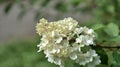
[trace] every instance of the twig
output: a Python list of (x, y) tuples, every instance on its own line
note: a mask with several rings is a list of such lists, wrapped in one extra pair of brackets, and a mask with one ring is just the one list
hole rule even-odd
[(111, 48), (109, 49), (114, 48), (120, 49), (120, 46), (104, 46), (97, 44), (96, 47), (105, 48), (109, 48), (107, 49)]

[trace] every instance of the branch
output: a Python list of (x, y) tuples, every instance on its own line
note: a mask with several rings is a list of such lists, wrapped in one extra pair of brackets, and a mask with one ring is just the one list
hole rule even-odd
[(111, 48), (109, 49), (114, 48), (120, 49), (120, 46), (104, 46), (97, 44), (96, 47), (105, 48), (109, 48), (107, 49)]

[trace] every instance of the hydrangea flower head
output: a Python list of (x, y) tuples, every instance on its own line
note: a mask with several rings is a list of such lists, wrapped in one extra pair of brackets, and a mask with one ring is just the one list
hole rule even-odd
[(37, 33), (41, 36), (41, 40), (40, 44), (37, 45), (39, 48), (38, 52), (43, 51), (46, 56), (47, 57), (49, 62), (59, 65), (60, 67), (64, 67), (65, 58), (66, 59), (70, 59), (75, 61), (75, 63), (79, 63), (81, 65), (92, 65), (92, 67), (93, 67), (101, 62), (98, 55), (95, 51), (90, 48), (86, 51), (81, 50), (86, 47), (89, 47), (89, 45), (94, 45), (94, 41), (95, 35), (94, 30), (90, 29), (86, 27), (81, 27), (79, 26), (77, 21), (69, 17), (70, 18), (66, 18), (62, 20), (51, 22), (49, 22), (45, 19), (40, 19), (40, 24), (39, 22), (36, 26)]

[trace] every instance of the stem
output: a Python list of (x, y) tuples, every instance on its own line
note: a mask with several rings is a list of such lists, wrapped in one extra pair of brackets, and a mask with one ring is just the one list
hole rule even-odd
[(119, 15), (120, 17), (119, 12), (119, 7), (118, 3), (119, 5), (118, 0), (113, 0), (114, 5), (115, 9), (115, 18), (116, 20), (119, 19)]
[(108, 48), (112, 49), (110, 48), (115, 48), (120, 49), (120, 46), (102, 46), (98, 44), (97, 43), (96, 47), (105, 48), (110, 49)]

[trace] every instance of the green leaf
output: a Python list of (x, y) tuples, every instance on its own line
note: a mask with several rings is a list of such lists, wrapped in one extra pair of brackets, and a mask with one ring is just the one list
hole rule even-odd
[(91, 46), (97, 53), (100, 57), (101, 63), (101, 64), (108, 65), (108, 57), (106, 53), (102, 48), (98, 47)]
[(91, 27), (91, 28), (95, 30), (97, 30), (103, 28), (105, 26), (102, 24), (96, 24)]
[(82, 0), (71, 0), (72, 4), (75, 6), (79, 5)]
[(108, 5), (107, 7), (107, 11), (113, 14), (115, 12), (115, 8), (114, 5)]
[(113, 37), (108, 39), (109, 41), (113, 41), (119, 43), (120, 43), (120, 36), (115, 36), (117, 37)]
[(115, 60), (117, 64), (120, 64), (120, 54), (118, 54), (115, 50), (112, 55), (113, 55), (113, 59)]
[(6, 14), (9, 13), (9, 12), (11, 9), (13, 5), (13, 3), (8, 3), (5, 7), (4, 11)]
[(107, 35), (106, 37), (106, 33), (102, 30), (104, 30), (104, 28), (96, 30), (95, 29), (96, 34), (94, 35), (96, 35), (96, 39), (97, 43), (101, 43), (106, 41), (108, 37)]
[(57, 9), (57, 10), (62, 12), (66, 12), (68, 7), (67, 4), (66, 4), (62, 2), (58, 2), (60, 3), (56, 4), (55, 9)]
[(70, 60), (71, 59), (66, 59), (65, 64), (65, 66), (63, 67), (74, 67), (74, 61)]
[(111, 63), (110, 67), (120, 67), (120, 64), (114, 64), (116, 63), (112, 64)]
[(119, 34), (119, 29), (118, 25), (113, 23), (109, 23), (105, 29), (104, 30), (109, 36), (113, 37), (114, 36), (118, 36)]
[(79, 63), (74, 63), (74, 66), (72, 67), (82, 67), (84, 66), (77, 64)]
[(49, 4), (50, 0), (44, 0), (42, 4), (43, 7), (47, 6)]

